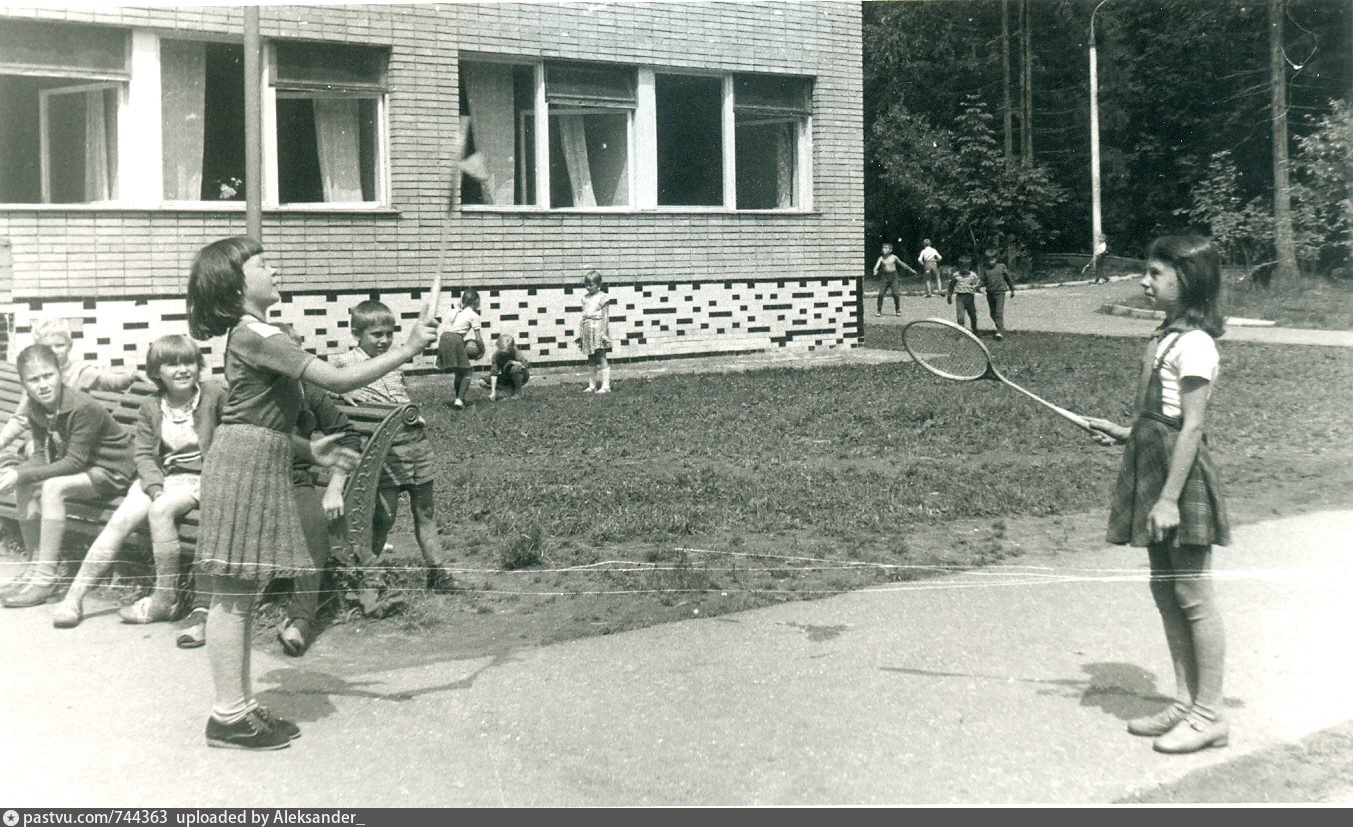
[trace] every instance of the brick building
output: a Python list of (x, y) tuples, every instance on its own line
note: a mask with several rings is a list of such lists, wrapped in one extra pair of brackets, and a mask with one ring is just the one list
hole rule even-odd
[[(842, 2), (695, 3), (268, 6), (262, 8), (263, 241), (281, 272), (284, 300), (275, 310), (323, 354), (348, 348), (347, 308), (366, 297), (379, 297), (405, 319), (416, 315), (437, 260), (454, 167), (460, 169), (449, 227), (447, 291), (477, 287), (489, 334), (512, 332), (537, 364), (579, 361), (573, 341), (585, 270), (599, 269), (616, 301), (611, 322), (617, 360), (858, 344), (862, 195), (861, 8)], [(139, 364), (150, 338), (186, 329), (183, 295), (191, 257), (204, 242), (244, 232), (243, 10), (236, 7), (6, 7), (0, 8), (0, 290), (15, 346), (25, 345), (35, 315), (65, 315), (81, 331), (76, 356), (118, 364)], [(208, 346), (219, 365), (219, 339)]]

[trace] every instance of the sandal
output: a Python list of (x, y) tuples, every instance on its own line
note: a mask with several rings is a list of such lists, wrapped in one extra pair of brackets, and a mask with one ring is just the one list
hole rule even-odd
[(206, 627), (207, 611), (201, 608), (193, 610), (190, 616), (190, 624), (177, 634), (176, 643), (177, 647), (183, 649), (192, 649), (202, 647), (206, 642)]
[(170, 606), (168, 610), (162, 613), (152, 613), (152, 599), (148, 597), (143, 597), (131, 604), (122, 607), (118, 613), (123, 623), (132, 624), (145, 624), (169, 621), (178, 613), (179, 608), (177, 603)]

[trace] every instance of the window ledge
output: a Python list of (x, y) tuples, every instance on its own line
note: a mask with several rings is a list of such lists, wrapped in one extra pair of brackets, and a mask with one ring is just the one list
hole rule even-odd
[(733, 210), (720, 207), (665, 207), (643, 208), (563, 208), (545, 209), (529, 206), (506, 206), (462, 205), (459, 211), (466, 215), (488, 215), (499, 214), (553, 216), (574, 215), (617, 215), (621, 216), (652, 215), (674, 216), (679, 215), (774, 216), (797, 217), (821, 215), (820, 211), (812, 209), (783, 209)]
[[(246, 207), (244, 202), (181, 202), (141, 205), (130, 203), (68, 204), (44, 204), (0, 203), (0, 212), (41, 212), (46, 213), (69, 212), (100, 213), (131, 212), (176, 213), (215, 213), (236, 214), (245, 212)], [(262, 212), (272, 214), (313, 213), (395, 216), (402, 212), (397, 208), (385, 206), (371, 206), (306, 204), (265, 206)]]

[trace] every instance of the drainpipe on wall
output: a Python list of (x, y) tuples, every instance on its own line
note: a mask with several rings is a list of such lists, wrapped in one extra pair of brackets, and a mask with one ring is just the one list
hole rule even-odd
[(262, 117), (261, 86), (261, 44), (258, 6), (247, 6), (244, 11), (244, 65), (245, 171), (246, 234), (261, 242), (262, 233), (261, 191), (262, 187), (261, 130)]

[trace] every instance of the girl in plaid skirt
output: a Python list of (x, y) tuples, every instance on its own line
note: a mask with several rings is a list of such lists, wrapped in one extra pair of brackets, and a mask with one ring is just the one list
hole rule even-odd
[(360, 455), (339, 445), (342, 433), (308, 441), (295, 435), (303, 401), (302, 381), (334, 393), (344, 393), (366, 385), (421, 352), (435, 340), (435, 326), (426, 311), (403, 344), (359, 364), (339, 368), (299, 348), (284, 331), (266, 322), (268, 309), (280, 300), (274, 269), (258, 240), (233, 236), (205, 246), (195, 257), (188, 282), (187, 311), (190, 333), (199, 340), (227, 334), (223, 373), (228, 388), (218, 427), (202, 467), (196, 573), (211, 596), (207, 620), (208, 657), (216, 696), (206, 728), (208, 746), (250, 749), (284, 748), (301, 733), (295, 724), (271, 715), (253, 696), (250, 674), (250, 641), (255, 598), (261, 584), (273, 577), (309, 576), (320, 569), (306, 545), (291, 479), (294, 452), (318, 464), (351, 470)]
[(1134, 735), (1155, 736), (1154, 749), (1168, 753), (1184, 753), (1228, 743), (1229, 726), (1221, 711), (1225, 637), (1211, 581), (1211, 546), (1229, 544), (1229, 528), (1220, 482), (1209, 453), (1205, 433), (1206, 407), (1220, 364), (1214, 340), (1223, 334), (1223, 321), (1219, 310), (1220, 260), (1211, 241), (1197, 236), (1161, 237), (1150, 246), (1142, 287), (1167, 318), (1145, 351), (1136, 402), (1137, 418), (1130, 429), (1104, 419), (1090, 419), (1096, 441), (1105, 445), (1126, 444), (1112, 500), (1107, 538), (1110, 543), (1146, 546), (1151, 564), (1151, 591), (1162, 619), (1176, 677), (1176, 700), (1160, 713), (1130, 721), (1127, 728)]

